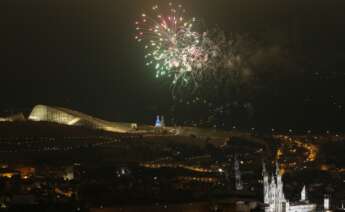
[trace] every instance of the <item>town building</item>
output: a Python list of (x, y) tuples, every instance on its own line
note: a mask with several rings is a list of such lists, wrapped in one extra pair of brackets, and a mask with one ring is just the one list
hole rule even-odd
[(270, 177), (266, 169), (265, 164), (263, 164), (263, 172), (264, 194), (265, 212), (309, 212), (316, 211), (316, 204), (309, 203), (306, 192), (306, 187), (304, 186), (301, 193), (301, 198), (299, 202), (289, 202), (286, 198), (283, 189), (283, 185), (282, 176), (279, 170), (279, 165), (280, 164), (276, 163), (276, 173)]

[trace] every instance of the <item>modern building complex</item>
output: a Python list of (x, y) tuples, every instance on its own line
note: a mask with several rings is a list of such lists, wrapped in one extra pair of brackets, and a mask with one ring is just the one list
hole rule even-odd
[(128, 132), (133, 131), (133, 123), (121, 123), (111, 122), (99, 119), (79, 112), (64, 108), (60, 107), (54, 107), (42, 105), (38, 105), (33, 108), (31, 113), (28, 118), (31, 121), (43, 121), (52, 122), (65, 125), (74, 126), (83, 126), (88, 127), (94, 129), (98, 129), (111, 132), (115, 132), (124, 133)]

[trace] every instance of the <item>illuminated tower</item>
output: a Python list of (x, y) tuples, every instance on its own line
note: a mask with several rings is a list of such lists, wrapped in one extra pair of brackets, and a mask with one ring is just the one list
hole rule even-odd
[(161, 127), (163, 127), (164, 129), (165, 125), (165, 121), (164, 116), (161, 116)]
[(160, 128), (162, 126), (161, 123), (160, 118), (158, 115), (155, 122), (155, 127), (158, 128)]
[(236, 185), (235, 183), (236, 190), (243, 190), (243, 186), (241, 178), (241, 173), (239, 167), (239, 160), (238, 162), (236, 155), (235, 158), (234, 166), (235, 172), (235, 181)]
[[(276, 171), (275, 175), (272, 175), (270, 180), (266, 169), (265, 164), (263, 164), (263, 168), (264, 188), (264, 203), (268, 205), (265, 209), (265, 212), (283, 212), (285, 211), (287, 200), (286, 202), (285, 196), (283, 192), (283, 186), (282, 177), (279, 171), (279, 165), (280, 164), (276, 163)], [(285, 208), (282, 206), (285, 205)]]
[(265, 204), (269, 204), (269, 177), (266, 169), (266, 165), (263, 161), (263, 169), (262, 173), (263, 177), (264, 193), (264, 202)]
[(304, 186), (301, 193), (301, 200), (299, 201), (303, 202), (307, 201), (306, 191), (306, 187)]
[(282, 176), (280, 173), (279, 165), (277, 161), (276, 163), (276, 176), (277, 180), (276, 185), (276, 211), (280, 212), (283, 211), (283, 205), (286, 201), (285, 196), (283, 191), (283, 187)]
[(324, 202), (324, 211), (330, 211), (330, 199), (328, 195), (326, 197), (325, 195)]

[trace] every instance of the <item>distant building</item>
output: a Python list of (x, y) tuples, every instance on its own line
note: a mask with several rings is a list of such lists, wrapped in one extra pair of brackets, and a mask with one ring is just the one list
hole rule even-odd
[(326, 197), (325, 195), (324, 202), (324, 211), (326, 212), (330, 212), (331, 210), (330, 203), (330, 199), (328, 195)]
[(138, 130), (138, 124), (136, 123), (132, 123), (131, 126), (132, 129), (134, 130)]
[(160, 116), (158, 115), (156, 116), (155, 125), (154, 124), (155, 128), (165, 128), (166, 125), (165, 122), (164, 116)]
[(9, 178), (18, 177), (20, 176), (20, 172), (18, 171), (7, 168), (1, 168), (0, 171), (0, 178)]
[(161, 127), (165, 128), (164, 127), (166, 126), (164, 116), (161, 116)]
[(266, 168), (264, 163), (263, 168), (263, 172), (264, 192), (264, 203), (268, 205), (265, 209), (265, 212), (284, 212), (287, 210), (283, 210), (283, 205), (287, 203), (283, 190), (283, 186), (282, 177), (279, 172), (278, 163), (276, 166), (276, 178), (272, 175), (270, 180)]
[(157, 128), (161, 128), (162, 127), (160, 119), (160, 117), (161, 116), (157, 115), (155, 123), (155, 127)]
[(264, 202), (266, 205), (265, 212), (309, 212), (316, 211), (316, 204), (311, 204), (307, 199), (306, 193), (306, 189), (304, 186), (301, 193), (301, 200), (295, 203), (291, 203), (286, 199), (283, 191), (283, 187), (282, 176), (279, 171), (279, 165), (277, 162), (276, 167), (276, 171), (275, 176), (273, 175), (269, 178), (266, 168), (264, 163), (263, 166), (263, 171), (264, 193)]
[(20, 113), (6, 117), (0, 117), (0, 122), (21, 122), (26, 121), (26, 119), (23, 113)]
[(33, 176), (34, 176), (36, 171), (34, 167), (27, 167), (23, 166), (25, 167), (19, 167), (15, 168), (19, 173), (20, 171), (21, 178), (23, 179), (27, 179)]
[(344, 201), (341, 201), (341, 207), (336, 210), (340, 211), (345, 211), (345, 208)]
[(111, 122), (96, 118), (86, 114), (76, 111), (65, 108), (59, 107), (54, 107), (43, 105), (36, 105), (33, 109), (28, 118), (28, 120), (32, 121), (36, 121), (51, 122), (64, 125), (75, 126), (80, 126), (106, 131), (120, 133), (126, 133), (132, 131), (134, 131), (132, 123), (125, 123)]
[(63, 173), (63, 176), (62, 176), (65, 181), (69, 181), (74, 180), (74, 168), (73, 166), (70, 166), (66, 167)]
[(235, 173), (235, 186), (236, 190), (241, 191), (239, 190), (243, 190), (243, 186), (241, 176), (241, 172), (239, 166), (239, 162), (236, 156), (235, 157), (234, 167)]

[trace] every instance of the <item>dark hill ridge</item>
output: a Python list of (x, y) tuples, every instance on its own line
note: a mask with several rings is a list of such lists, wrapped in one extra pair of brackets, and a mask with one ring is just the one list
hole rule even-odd
[(76, 136), (113, 136), (117, 134), (100, 130), (96, 130), (84, 127), (76, 126), (70, 126), (57, 124), (49, 122), (37, 122), (28, 121), (24, 122), (0, 122), (0, 138), (13, 137), (53, 137)]
[(99, 161), (101, 157), (102, 152), (100, 152), (102, 148), (119, 143), (122, 139), (127, 140), (128, 134), (121, 134), (108, 132), (100, 130), (95, 130), (83, 127), (62, 125), (46, 122), (6, 122), (0, 123), (0, 164), (16, 163), (29, 164), (71, 164), (82, 161), (91, 162)]

